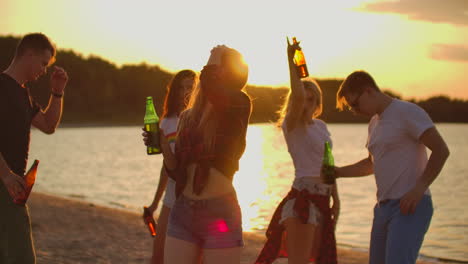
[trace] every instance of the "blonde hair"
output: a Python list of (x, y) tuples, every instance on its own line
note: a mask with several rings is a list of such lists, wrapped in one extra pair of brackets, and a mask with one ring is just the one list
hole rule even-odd
[[(312, 119), (320, 116), (322, 112), (323, 108), (322, 92), (320, 87), (315, 80), (311, 78), (306, 79), (302, 81), (305, 90), (308, 90), (312, 92), (316, 100), (316, 107), (312, 115)], [(278, 112), (279, 118), (276, 125), (280, 128), (290, 108), (292, 103), (291, 96), (291, 89), (287, 95), (285, 100), (281, 108)], [(305, 124), (306, 120), (307, 122), (308, 117), (302, 114), (301, 120), (302, 118)]]
[(179, 124), (178, 133), (183, 130), (187, 128), (193, 128), (199, 131), (202, 131), (202, 133), (205, 149), (210, 150), (213, 146), (217, 124), (216, 112), (214, 111), (212, 106), (209, 102), (207, 97), (204, 93), (201, 88), (201, 83), (198, 83), (191, 95), (188, 103), (186, 109), (180, 117)]

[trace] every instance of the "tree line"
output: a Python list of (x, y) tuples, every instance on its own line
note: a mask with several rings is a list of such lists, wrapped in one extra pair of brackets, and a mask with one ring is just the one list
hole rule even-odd
[[(90, 56), (86, 58), (72, 50), (58, 50), (56, 64), (64, 68), (68, 73), (70, 79), (65, 91), (64, 113), (62, 119), (62, 124), (75, 125), (137, 125), (142, 124), (145, 110), (145, 97), (153, 96), (157, 112), (161, 114), (163, 101), (166, 91), (166, 86), (174, 74), (156, 65), (140, 64), (129, 64), (118, 67), (113, 63), (96, 56)], [(251, 122), (273, 122), (277, 120), (277, 115), (288, 91), (288, 87), (278, 88), (248, 85), (245, 89), (252, 99), (253, 107)], [(435, 122), (468, 122), (468, 101), (453, 99), (442, 95), (422, 100), (409, 100), (423, 107)], [(335, 107), (336, 101), (336, 93), (342, 81), (338, 79), (318, 79), (317, 81), (322, 88), (324, 105), (321, 120), (332, 123), (344, 123), (367, 122), (368, 118), (354, 115), (348, 111), (339, 112)], [(4, 35), (0, 40), (0, 67), (2, 71), (7, 68), (12, 58), (19, 38)], [(47, 75), (42, 77), (36, 82), (28, 84), (34, 98), (42, 105), (46, 105), (49, 97), (48, 83), (50, 71)], [(394, 97), (402, 98), (390, 91), (385, 91)]]

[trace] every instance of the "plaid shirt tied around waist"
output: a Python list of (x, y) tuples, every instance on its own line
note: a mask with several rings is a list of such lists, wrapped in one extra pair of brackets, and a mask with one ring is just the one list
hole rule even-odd
[[(274, 213), (271, 221), (266, 232), (267, 240), (255, 263), (256, 264), (271, 264), (276, 258), (283, 257), (288, 257), (288, 254), (285, 240), (287, 233), (284, 225), (280, 224), (281, 215), (284, 204), (291, 199), (296, 198), (294, 205), (294, 209), (302, 223), (306, 224), (308, 222), (309, 212), (309, 203), (312, 202), (318, 209), (322, 215), (323, 223), (322, 237), (319, 243), (320, 248), (316, 263), (319, 264), (337, 264), (337, 252), (335, 235), (330, 206), (330, 196), (311, 194), (305, 189), (300, 191), (296, 189), (292, 188), (286, 197), (280, 203)], [(314, 261), (312, 255), (309, 261)]]

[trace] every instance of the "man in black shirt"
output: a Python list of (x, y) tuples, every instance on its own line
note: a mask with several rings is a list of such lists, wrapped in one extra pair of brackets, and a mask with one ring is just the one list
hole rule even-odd
[(35, 254), (32, 239), (30, 221), (27, 206), (14, 204), (13, 200), (25, 196), (25, 183), (23, 178), (26, 168), (28, 156), (31, 124), (45, 133), (52, 134), (58, 125), (62, 114), (62, 100), (65, 86), (68, 80), (67, 74), (62, 68), (55, 66), (50, 79), (50, 90), (51, 94), (48, 105), (43, 111), (30, 95), (29, 89), (25, 86), (26, 82), (37, 80), (55, 60), (55, 47), (45, 35), (40, 33), (32, 33), (24, 36), (17, 46), (15, 55), (9, 67), (0, 74), (0, 203), (0, 263), (35, 263)]

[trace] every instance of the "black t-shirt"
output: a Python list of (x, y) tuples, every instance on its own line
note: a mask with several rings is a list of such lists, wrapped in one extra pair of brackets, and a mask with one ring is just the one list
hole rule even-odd
[(24, 175), (26, 169), (28, 156), (31, 124), (33, 117), (37, 114), (40, 109), (39, 105), (30, 97), (29, 89), (21, 87), (13, 78), (6, 74), (0, 72), (0, 151), (9, 168), (15, 173), (19, 175)]

